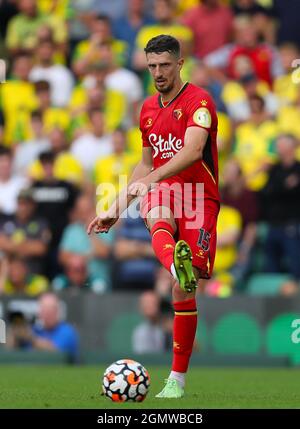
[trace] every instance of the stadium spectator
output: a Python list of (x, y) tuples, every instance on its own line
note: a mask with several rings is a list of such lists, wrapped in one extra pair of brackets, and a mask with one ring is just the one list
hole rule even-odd
[(134, 352), (139, 354), (148, 353), (157, 353), (165, 351), (165, 335), (161, 325), (160, 298), (154, 291), (144, 291), (140, 297), (139, 302), (139, 306), (140, 312), (144, 319), (144, 321), (135, 328), (132, 335), (132, 347)]
[(269, 118), (269, 114), (266, 112), (264, 100), (259, 95), (254, 95), (249, 98), (249, 103), (251, 111), (251, 115), (249, 121), (243, 123), (236, 128), (235, 137), (235, 144), (233, 152), (234, 157), (238, 160), (247, 185), (251, 190), (256, 191), (260, 190), (266, 182), (267, 178), (266, 172), (270, 166), (276, 159), (275, 140), (278, 134), (278, 126), (276, 122)]
[(31, 137), (28, 127), (31, 111), (35, 110), (37, 106), (34, 88), (33, 84), (29, 80), (29, 74), (32, 67), (32, 58), (29, 54), (21, 53), (12, 58), (12, 69), (7, 81), (6, 80), (5, 85), (1, 85), (1, 108), (2, 106), (5, 121), (4, 136), (3, 138), (6, 145), (11, 146), (22, 141), (26, 140)]
[(221, 97), (222, 91), (222, 84), (212, 76), (208, 67), (201, 61), (197, 61), (194, 65), (192, 69), (191, 76), (191, 83), (197, 86), (201, 87), (207, 91), (211, 94), (213, 98), (218, 112), (223, 111), (221, 112), (226, 112), (226, 108), (223, 102)]
[(123, 67), (120, 67), (117, 63), (114, 56), (113, 47), (111, 43), (102, 43), (98, 49), (101, 55), (101, 62), (105, 73), (104, 82), (105, 87), (109, 90), (115, 91), (123, 94), (126, 99), (127, 105), (126, 109), (128, 110), (126, 121), (131, 125), (132, 121), (132, 116), (137, 108), (138, 105), (142, 98), (143, 93), (141, 83), (135, 73)]
[(63, 20), (56, 16), (50, 14), (44, 15), (40, 14), (37, 7), (37, 0), (20, 0), (18, 3), (19, 13), (10, 20), (7, 31), (6, 40), (6, 46), (12, 54), (18, 53), (22, 50), (26, 50), (29, 52), (33, 52), (37, 45), (37, 33), (40, 27), (46, 25), (52, 27), (54, 39), (57, 44), (64, 44), (67, 38), (67, 29)]
[(13, 173), (12, 166), (13, 159), (13, 155), (9, 149), (3, 146), (0, 146), (0, 214), (11, 215), (16, 212), (17, 202), (17, 197), (21, 189), (25, 188), (27, 184), (27, 180), (23, 176), (19, 176)]
[(62, 320), (61, 310), (62, 311), (61, 305), (56, 295), (52, 293), (45, 293), (39, 298), (38, 305), (38, 319), (35, 324), (31, 327), (22, 316), (22, 321), (21, 326), (16, 326), (11, 331), (9, 336), (8, 347), (13, 348), (25, 348), (28, 350), (36, 350), (52, 352), (58, 352), (65, 353), (68, 357), (69, 361), (73, 363), (78, 362), (79, 354), (79, 339), (78, 334), (72, 325)]
[(4, 117), (3, 112), (0, 108), (0, 144), (2, 147), (4, 132)]
[(123, 41), (114, 39), (112, 32), (111, 22), (108, 16), (102, 14), (100, 15), (91, 14), (88, 22), (90, 33), (89, 39), (79, 42), (74, 51), (72, 62), (72, 69), (77, 77), (82, 77), (87, 73), (90, 67), (102, 61), (101, 52), (98, 51), (102, 44), (111, 43), (113, 52), (117, 63), (121, 65), (125, 64), (127, 60), (127, 44)]
[(7, 28), (8, 24), (13, 17), (18, 14), (18, 9), (15, 0), (2, 0), (0, 3), (0, 39), (5, 40), (6, 36)]
[(111, 271), (110, 258), (111, 248), (114, 237), (113, 231), (103, 235), (89, 236), (86, 233), (86, 225), (94, 211), (93, 199), (88, 195), (83, 195), (78, 196), (73, 210), (70, 215), (71, 223), (64, 229), (61, 241), (59, 247), (59, 260), (63, 266), (68, 267), (70, 259), (75, 255), (83, 257), (87, 260), (88, 268), (88, 275), (94, 286), (93, 290), (100, 292), (111, 289)]
[(38, 157), (41, 153), (45, 151), (50, 149), (50, 143), (45, 132), (44, 128), (42, 115), (40, 111), (37, 110), (32, 112), (30, 124), (33, 134), (31, 139), (21, 142), (17, 146), (16, 144), (13, 163), (13, 169), (15, 174), (19, 174), (26, 175), (29, 167)]
[[(80, 186), (83, 181), (83, 168), (81, 164), (68, 150), (65, 132), (60, 127), (56, 127), (50, 130), (48, 134), (49, 139), (48, 152), (50, 151), (53, 155), (54, 159), (53, 172), (55, 179), (62, 180)], [(45, 177), (45, 172), (40, 158), (34, 161), (29, 167), (27, 173), (32, 180), (43, 180)], [(40, 155), (48, 150), (40, 151)]]
[(245, 180), (243, 176), (239, 165), (237, 161), (233, 159), (227, 161), (224, 167), (223, 174), (223, 184), (221, 192), (223, 204), (234, 208), (240, 213), (242, 220), (242, 230), (239, 239), (237, 262), (234, 271), (235, 280), (243, 281), (248, 272), (249, 272), (253, 247), (256, 239), (256, 224), (259, 218), (259, 208), (258, 199), (256, 193), (249, 190), (246, 186)]
[(234, 0), (233, 2), (232, 9), (235, 16), (242, 15), (248, 15), (252, 17), (254, 26), (256, 27), (259, 33), (261, 38), (265, 41), (273, 44), (275, 41), (275, 25), (272, 13), (271, 7), (265, 7), (261, 4), (255, 0)]
[(266, 82), (258, 79), (255, 72), (253, 65), (247, 57), (241, 57), (234, 65), (234, 73), (237, 79), (227, 81), (222, 88), (221, 98), (225, 105), (230, 118), (236, 123), (249, 120), (251, 113), (249, 98), (253, 96), (258, 95), (262, 97), (264, 101), (266, 111), (270, 116), (274, 116), (277, 112), (278, 108), (278, 100)]
[[(110, 155), (96, 160), (94, 172), (95, 184), (98, 185), (104, 185), (103, 191), (105, 190), (107, 201), (111, 201), (119, 191), (121, 187), (125, 186), (124, 180), (128, 179), (133, 169), (137, 162), (137, 155), (127, 151), (127, 143), (126, 134), (125, 129), (119, 128), (113, 132), (112, 137), (113, 153)], [(112, 188), (110, 193), (107, 187), (107, 183)], [(98, 188), (98, 195), (101, 189), (102, 188)], [(101, 193), (103, 197), (103, 192), (101, 192)]]
[(25, 189), (20, 191), (18, 196), (16, 213), (11, 216), (3, 217), (0, 222), (0, 249), (4, 254), (17, 256), (26, 258), (31, 273), (44, 273), (44, 267), (45, 259), (48, 249), (50, 238), (50, 233), (45, 218), (36, 214), (36, 206), (31, 189)]
[(73, 119), (72, 131), (75, 138), (80, 136), (87, 131), (88, 128), (91, 128), (91, 122), (87, 113), (95, 109), (102, 111), (104, 116), (105, 130), (109, 133), (121, 125), (126, 114), (126, 98), (122, 93), (105, 88), (104, 81), (106, 71), (102, 64), (98, 64), (97, 66), (93, 66), (83, 80), (82, 83), (76, 86), (73, 91), (69, 106)]
[(269, 226), (266, 242), (266, 271), (275, 273), (277, 272), (286, 271), (293, 275), (294, 279), (299, 280), (300, 276), (299, 253), (300, 255), (300, 232), (299, 228), (300, 220), (300, 208), (299, 204), (300, 192), (300, 164), (296, 159), (296, 149), (298, 143), (294, 137), (290, 135), (282, 135), (278, 137), (276, 144), (279, 160), (269, 171), (268, 181), (262, 191), (264, 213)]
[(51, 105), (59, 107), (63, 107), (67, 105), (74, 85), (74, 80), (72, 75), (68, 68), (61, 64), (55, 64), (54, 61), (55, 45), (52, 39), (41, 40), (36, 49), (36, 63), (30, 73), (29, 77), (32, 82), (42, 81), (46, 81), (50, 84), (51, 92)]
[(51, 100), (51, 88), (49, 82), (44, 80), (36, 81), (34, 85), (35, 87), (36, 96), (38, 109), (41, 111), (45, 130), (47, 132), (51, 131), (54, 128), (60, 128), (67, 132), (71, 132), (70, 128), (71, 126), (71, 118), (70, 113), (67, 108), (53, 106)]
[(244, 16), (234, 18), (234, 42), (223, 46), (207, 55), (204, 60), (209, 67), (222, 71), (232, 79), (239, 78), (236, 74), (236, 63), (247, 60), (251, 62), (256, 75), (258, 79), (264, 81), (271, 86), (274, 79), (282, 73), (282, 68), (277, 50), (274, 46), (259, 42), (259, 34), (250, 17)]
[(274, 82), (274, 92), (279, 101), (280, 106), (284, 106), (293, 104), (297, 101), (300, 87), (298, 78), (299, 72), (296, 67), (293, 67), (294, 61), (300, 57), (300, 51), (296, 44), (286, 42), (279, 46), (279, 53), (282, 66), (284, 71), (282, 75), (277, 77)]
[(155, 274), (157, 267), (157, 263), (155, 259), (148, 232), (141, 217), (136, 217), (133, 212), (135, 208), (133, 203), (129, 210), (129, 215), (123, 219), (118, 229), (114, 249), (114, 256), (118, 265), (118, 269), (116, 273), (115, 286), (115, 290), (142, 290), (153, 288), (155, 280)]
[(79, 341), (78, 334), (72, 325), (62, 320), (61, 309), (61, 305), (56, 295), (54, 294), (46, 293), (39, 298), (39, 304), (38, 319), (36, 323), (33, 327), (33, 348), (41, 350), (56, 350), (68, 354), (70, 358), (73, 362), (77, 360), (79, 356)]
[(235, 281), (234, 274), (234, 268), (237, 262), (238, 250), (238, 242), (241, 234), (242, 226), (242, 219), (240, 213), (235, 208), (224, 205), (221, 205), (217, 226), (217, 249), (214, 270), (214, 276), (208, 283), (205, 289), (205, 293), (209, 295), (222, 297), (230, 295)]
[(123, 14), (117, 19), (113, 21), (113, 33), (117, 39), (124, 40), (128, 45), (128, 61), (125, 67), (132, 68), (132, 58), (134, 50), (135, 45), (136, 37), (138, 33), (144, 26), (154, 24), (154, 19), (150, 16), (145, 13), (145, 0), (128, 0), (127, 11)]
[(133, 64), (135, 69), (140, 72), (141, 72), (147, 69), (147, 65), (143, 49), (150, 39), (160, 34), (168, 34), (174, 36), (180, 41), (188, 41), (192, 42), (193, 38), (192, 31), (187, 27), (177, 22), (175, 18), (175, 6), (172, 0), (154, 0), (154, 8), (153, 12), (156, 23), (144, 26), (138, 33), (136, 39), (136, 48), (134, 54)]
[(34, 181), (32, 185), (33, 195), (35, 201), (37, 205), (37, 214), (47, 220), (48, 222), (52, 237), (48, 254), (47, 269), (47, 274), (52, 278), (59, 270), (57, 263), (57, 249), (64, 229), (68, 222), (69, 215), (78, 194), (78, 188), (72, 184), (63, 180), (56, 179), (54, 175), (54, 167), (55, 155), (51, 152), (44, 152), (39, 156), (43, 171), (43, 178), (39, 180)]
[(81, 163), (86, 172), (91, 173), (95, 165), (96, 158), (97, 159), (111, 154), (112, 150), (111, 136), (105, 132), (104, 114), (95, 107), (88, 112), (90, 121), (92, 127), (90, 131), (83, 134), (75, 140), (73, 142), (71, 146), (71, 152), (76, 159)]
[(192, 30), (194, 38), (194, 53), (196, 57), (203, 58), (210, 53), (220, 48), (230, 41), (232, 30), (232, 13), (229, 7), (221, 4), (220, 0), (202, 0), (196, 7), (192, 8), (186, 12), (181, 21)]
[[(30, 273), (26, 259), (20, 256), (11, 256), (8, 260), (2, 262), (1, 270), (4, 270), (5, 274), (1, 276), (0, 285), (0, 294), (11, 296), (26, 296), (35, 297), (45, 292), (48, 288), (48, 280), (43, 276), (38, 274)], [(6, 262), (7, 267), (3, 266)]]
[(123, 0), (113, 0), (109, 2), (105, 0), (91, 0), (91, 6), (90, 4), (91, 10), (92, 10), (97, 13), (105, 13), (111, 19), (115, 19), (119, 17), (123, 14), (125, 13), (127, 6), (127, 1), (125, 4)]
[(64, 264), (64, 274), (61, 274), (54, 278), (52, 282), (52, 287), (55, 292), (58, 292), (64, 290), (68, 291), (70, 293), (75, 294), (80, 293), (81, 290), (86, 291), (92, 291), (98, 293), (103, 293), (107, 291), (107, 283), (105, 283), (103, 279), (99, 278), (94, 278), (89, 275), (88, 270), (88, 261), (87, 257), (77, 254), (70, 253)]

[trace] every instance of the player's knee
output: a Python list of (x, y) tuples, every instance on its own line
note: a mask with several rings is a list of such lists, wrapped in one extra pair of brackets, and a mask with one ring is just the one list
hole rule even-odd
[(158, 206), (153, 208), (147, 213), (146, 220), (149, 230), (150, 228), (150, 232), (156, 224), (161, 223), (169, 225), (175, 233), (176, 231), (176, 225), (172, 211), (167, 207), (163, 206)]

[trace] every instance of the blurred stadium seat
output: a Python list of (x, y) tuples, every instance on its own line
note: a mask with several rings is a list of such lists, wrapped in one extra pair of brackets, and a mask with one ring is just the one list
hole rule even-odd
[(291, 280), (291, 277), (287, 274), (262, 273), (260, 274), (253, 274), (248, 282), (247, 288), (246, 292), (250, 295), (268, 295), (270, 296), (279, 294), (281, 286), (283, 285), (285, 281)]
[(106, 333), (106, 339), (107, 351), (114, 353), (121, 355), (120, 356), (132, 353), (132, 343), (131, 339), (134, 328), (143, 320), (140, 314), (132, 312), (130, 313), (124, 313), (119, 315), (115, 317), (112, 323), (108, 329)]
[(222, 354), (255, 355), (260, 352), (262, 344), (262, 334), (261, 329), (257, 321), (251, 316), (246, 313), (239, 313), (230, 313), (219, 319), (212, 330), (211, 335), (212, 347), (217, 354)]

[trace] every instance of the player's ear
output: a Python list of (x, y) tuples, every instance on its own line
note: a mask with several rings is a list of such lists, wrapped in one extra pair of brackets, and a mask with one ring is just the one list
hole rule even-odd
[(179, 70), (181, 70), (183, 66), (184, 62), (184, 58), (180, 58), (178, 61), (178, 64), (177, 62)]

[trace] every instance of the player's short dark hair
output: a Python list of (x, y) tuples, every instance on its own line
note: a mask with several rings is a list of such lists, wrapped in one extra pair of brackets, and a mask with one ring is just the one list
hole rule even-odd
[(180, 46), (179, 41), (175, 38), (169, 35), (165, 35), (163, 34), (158, 36), (157, 36), (149, 40), (144, 50), (146, 54), (152, 53), (156, 53), (159, 54), (164, 52), (168, 52), (178, 58), (180, 57)]

